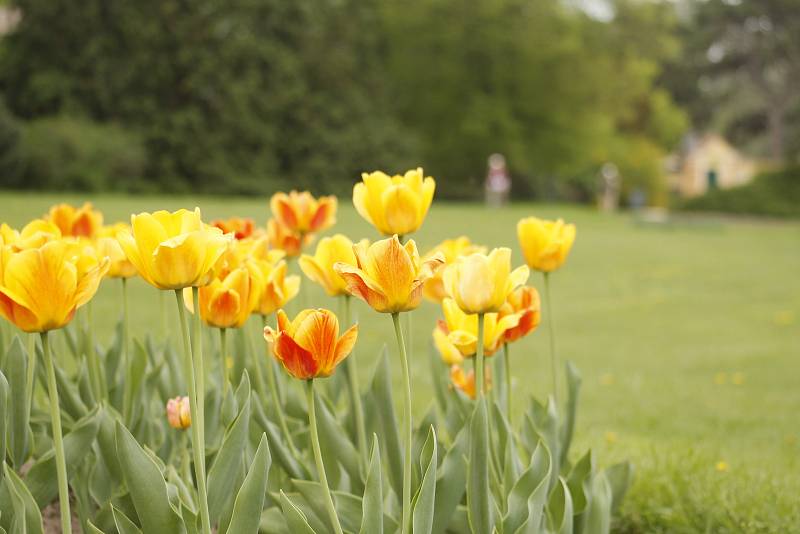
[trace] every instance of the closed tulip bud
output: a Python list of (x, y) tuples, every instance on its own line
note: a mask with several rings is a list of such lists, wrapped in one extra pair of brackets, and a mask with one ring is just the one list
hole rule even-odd
[(292, 231), (281, 223), (276, 219), (270, 219), (267, 223), (267, 234), (268, 242), (270, 246), (283, 251), (287, 257), (291, 258), (299, 256), (301, 254), (303, 247), (313, 242), (314, 236), (310, 234), (302, 235)]
[[(453, 386), (461, 391), (470, 398), (475, 399), (476, 395), (475, 372), (472, 370), (465, 372), (461, 366), (457, 365), (452, 365), (450, 371), (450, 376)], [(486, 368), (485, 386), (487, 391), (490, 389), (491, 383), (490, 368)]]
[[(456, 261), (457, 258), (478, 252), (482, 253), (486, 253), (486, 247), (475, 245), (470, 242), (469, 238), (464, 235), (458, 238), (445, 240), (435, 247), (424, 256), (425, 259), (429, 258), (440, 252), (444, 259), (444, 265), (449, 265)], [(448, 295), (444, 287), (442, 277), (444, 269), (439, 269), (433, 274), (435, 275), (424, 283), (424, 296), (431, 301), (439, 303)]]
[(321, 231), (333, 225), (336, 220), (337, 199), (333, 196), (324, 196), (316, 199), (307, 191), (299, 192), (294, 190), (287, 194), (282, 192), (274, 194), (270, 201), (270, 205), (273, 217), (291, 232), (303, 235)]
[(282, 309), (277, 312), (277, 331), (268, 326), (264, 330), (265, 339), (271, 343), (274, 356), (293, 377), (304, 380), (330, 376), (341, 361), (350, 354), (357, 338), (358, 325), (353, 325), (339, 338), (339, 325), (337, 317), (330, 311), (322, 309), (307, 309), (302, 311), (291, 322)]
[(561, 218), (556, 221), (543, 220), (533, 217), (528, 217), (519, 221), (517, 227), (518, 239), (527, 263), (532, 269), (543, 272), (551, 272), (560, 268), (566, 260), (574, 242), (576, 234), (575, 224), (565, 224)]
[(444, 286), (449, 296), (453, 298), (461, 309), (468, 314), (498, 312), (512, 291), (527, 281), (529, 274), (528, 266), (522, 266), (512, 271), (510, 261), (511, 251), (507, 248), (498, 248), (492, 250), (488, 255), (476, 253), (460, 257), (452, 264), (446, 267), (443, 276)]
[(169, 399), (166, 406), (166, 412), (169, 425), (174, 429), (183, 430), (188, 429), (191, 425), (192, 421), (191, 418), (190, 401), (188, 397), (185, 396)]
[(155, 287), (167, 290), (206, 285), (213, 279), (215, 266), (233, 240), (232, 234), (224, 234), (217, 228), (206, 225), (202, 222), (199, 207), (192, 212), (184, 209), (173, 212), (159, 211), (152, 213), (142, 213), (132, 216), (132, 231), (121, 231), (117, 237), (123, 250), (142, 278)]
[(244, 218), (234, 217), (226, 220), (218, 219), (211, 222), (211, 225), (217, 227), (225, 234), (232, 233), (236, 240), (241, 240), (252, 236), (255, 231), (255, 224), (252, 218)]
[(305, 254), (299, 259), (299, 264), (304, 274), (310, 279), (323, 287), (328, 295), (333, 296), (348, 295), (347, 286), (344, 280), (334, 269), (334, 265), (339, 262), (355, 267), (357, 263), (352, 241), (342, 234), (337, 234), (332, 237), (323, 238), (318, 244), (314, 256)]
[[(258, 274), (253, 272), (251, 268), (240, 266), (227, 273), (222, 277), (217, 277), (209, 284), (199, 288), (198, 298), (201, 318), (207, 325), (218, 328), (239, 328), (244, 325), (257, 303), (260, 293)], [(193, 306), (193, 298), (191, 289), (184, 288), (184, 300), (188, 309), (194, 313)]]
[[(450, 364), (459, 364), (466, 358), (474, 357), (477, 351), (478, 335), (478, 316), (474, 314), (466, 314), (458, 306), (453, 299), (447, 298), (441, 301), (445, 319), (439, 322), (434, 330), (434, 343), (444, 362)], [(484, 318), (484, 352), (485, 356), (491, 356), (501, 347), (507, 332), (517, 326), (520, 318), (519, 314), (510, 314), (503, 316), (497, 313), (487, 313)]]
[(252, 312), (262, 315), (268, 315), (283, 307), (296, 296), (299, 290), (301, 281), (298, 275), (286, 275), (287, 266), (285, 261), (281, 261), (274, 265), (266, 260), (253, 260), (250, 265), (251, 273), (254, 277), (258, 293)]
[(501, 309), (500, 314), (501, 318), (512, 315), (515, 315), (519, 317), (517, 325), (505, 331), (504, 341), (508, 343), (513, 342), (521, 338), (534, 331), (538, 326), (541, 320), (541, 303), (539, 293), (535, 288), (528, 286), (521, 286), (516, 289), (509, 295), (507, 300)]
[(103, 223), (103, 216), (101, 212), (94, 210), (92, 204), (88, 202), (79, 208), (63, 203), (51, 207), (45, 218), (51, 222), (59, 228), (63, 236), (76, 237), (92, 238), (96, 236), (102, 227)]
[(443, 262), (443, 258), (438, 254), (424, 261), (420, 259), (414, 240), (410, 240), (403, 246), (396, 235), (391, 238), (378, 241), (370, 245), (365, 242), (361, 242), (353, 247), (357, 262), (356, 266), (340, 262), (334, 264), (334, 269), (344, 279), (349, 293), (364, 300), (375, 310), (382, 313), (396, 313), (414, 309), (419, 306), (422, 296), (423, 284)]
[(88, 302), (95, 294), (101, 280), (109, 267), (109, 259), (85, 261), (77, 254), (74, 243), (59, 240), (46, 243), (40, 247), (15, 252), (9, 247), (4, 247), (0, 253), (0, 314), (25, 332), (44, 332), (63, 327), (71, 321), (77, 309)]
[(380, 171), (369, 173), (362, 173), (362, 182), (355, 184), (353, 192), (353, 202), (358, 213), (384, 235), (407, 235), (419, 229), (425, 219), (433, 198), (435, 189), (435, 182), (433, 178), (424, 176), (422, 168), (406, 171), (404, 176), (396, 175), (391, 177)]

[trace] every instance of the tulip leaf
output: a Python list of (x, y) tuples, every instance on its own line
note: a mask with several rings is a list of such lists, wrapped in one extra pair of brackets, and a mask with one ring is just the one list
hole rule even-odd
[(503, 520), (503, 532), (515, 533), (523, 524), (528, 523), (528, 528), (524, 531), (531, 530), (537, 532), (541, 531), (542, 513), (547, 497), (552, 459), (549, 452), (541, 441), (533, 453), (527, 469), (520, 476), (511, 489), (507, 497), (507, 512)]
[(490, 489), (489, 488), (489, 467), (490, 457), (488, 431), (488, 419), (485, 399), (481, 398), (476, 402), (470, 426), (469, 461), (466, 491), (469, 523), (473, 533), (492, 533), (493, 524)]
[(112, 512), (115, 526), (120, 534), (142, 534), (142, 530), (119, 509), (112, 505)]
[(567, 478), (567, 482), (573, 501), (574, 514), (577, 515), (583, 513), (588, 503), (587, 493), (588, 486), (594, 466), (591, 450), (589, 450), (572, 468)]
[[(98, 431), (101, 409), (96, 409), (74, 425), (72, 431), (65, 435), (63, 440), (68, 476), (72, 477), (90, 450)], [(26, 484), (37, 503), (42, 508), (55, 499), (58, 493), (56, 462), (54, 449), (50, 449), (33, 464), (25, 479)]]
[(105, 534), (104, 532), (90, 521), (87, 524), (87, 534)]
[(246, 450), (248, 437), (250, 413), (250, 399), (247, 397), (236, 418), (226, 431), (223, 438), (221, 446), (208, 472), (208, 502), (211, 524), (215, 524), (218, 520), (226, 503), (235, 495), (237, 485), (241, 479), (244, 454)]
[(263, 409), (260, 401), (253, 403), (255, 415), (255, 420), (267, 436), (271, 453), (274, 455), (274, 458), (283, 470), (292, 478), (300, 479), (307, 478), (308, 472), (291, 453), (289, 448), (281, 438), (282, 434), (278, 426), (268, 419)]
[(611, 487), (612, 493), (612, 512), (617, 511), (633, 479), (633, 467), (630, 462), (625, 461), (611, 466), (606, 469), (605, 473)]
[(561, 442), (559, 452), (559, 466), (563, 466), (568, 456), (574, 431), (579, 393), (582, 380), (579, 372), (572, 362), (566, 361), (565, 366), (567, 381), (567, 399), (564, 424), (560, 431)]
[(127, 486), (144, 534), (185, 534), (186, 530), (179, 514), (171, 505), (165, 480), (157, 464), (136, 441), (127, 429), (118, 421), (116, 425), (116, 447), (125, 481)]
[(583, 527), (580, 531), (589, 534), (607, 534), (610, 532), (612, 497), (612, 489), (603, 471), (594, 477), (591, 481), (591, 496), (586, 509), (581, 518), (583, 523)]
[(9, 412), (8, 408), (9, 394), (9, 385), (4, 374), (0, 371), (0, 464), (5, 463), (6, 453), (6, 444), (9, 426), (8, 418)]
[(60, 406), (69, 416), (76, 420), (86, 415), (89, 410), (84, 403), (75, 384), (61, 367), (58, 363), (56, 358), (51, 354), (56, 377)]
[[(550, 397), (545, 407), (533, 398), (531, 404), (529, 414), (530, 420), (533, 424), (537, 434), (544, 442), (550, 452), (553, 459), (560, 458), (560, 447), (558, 431), (558, 416), (554, 399)], [(557, 461), (553, 461), (551, 467), (550, 490), (554, 486), (560, 473), (560, 467)]]
[(271, 458), (266, 435), (262, 434), (261, 440), (250, 468), (234, 502), (232, 518), (227, 530), (228, 534), (258, 534), (260, 517), (264, 504), (266, 492), (268, 475), (271, 463)]
[(431, 377), (433, 384), (434, 396), (442, 414), (446, 413), (448, 406), (448, 398), (447, 383), (444, 378), (446, 370), (446, 366), (442, 362), (437, 350), (432, 345), (428, 351)]
[(10, 448), (9, 455), (14, 464), (18, 469), (23, 464), (27, 456), (29, 432), (29, 418), (30, 414), (26, 389), (28, 357), (18, 335), (14, 337), (5, 358), (5, 373), (10, 387), (8, 401), (8, 407), (10, 418), (8, 430), (10, 439), (9, 444)]
[(283, 513), (290, 530), (294, 534), (316, 534), (316, 530), (312, 529), (302, 511), (289, 500), (289, 499), (281, 489), (280, 494), (280, 502)]
[(437, 463), (438, 459), (436, 435), (433, 425), (431, 425), (426, 442), (423, 446), (420, 458), (420, 464), (422, 471), (422, 480), (418, 491), (413, 500), (413, 534), (430, 534), (432, 530), (435, 503)]
[(556, 534), (573, 534), (573, 509), (572, 498), (566, 482), (563, 478), (560, 478), (553, 491), (550, 497), (548, 506), (549, 518), (551, 526), (550, 530)]
[(383, 534), (383, 495), (380, 448), (377, 435), (373, 434), (373, 442), (369, 462), (362, 501), (362, 520), (360, 530), (360, 534)]
[(335, 482), (339, 477), (339, 464), (346, 471), (354, 488), (360, 491), (362, 487), (358, 452), (352, 442), (347, 438), (347, 434), (337, 421), (335, 416), (319, 394), (314, 397), (320, 443), (326, 469), (332, 487), (338, 487)]
[(451, 447), (445, 455), (438, 476), (435, 498), (435, 512), (432, 530), (433, 534), (441, 534), (446, 530), (454, 513), (464, 494), (467, 477), (464, 459), (468, 451), (469, 441), (469, 429), (465, 427), (457, 435)]
[(376, 412), (376, 420), (382, 444), (382, 451), (386, 451), (386, 460), (388, 468), (389, 481), (395, 493), (398, 497), (402, 495), (403, 485), (403, 454), (400, 446), (399, 427), (395, 414), (391, 385), (391, 376), (387, 349), (385, 347), (379, 359), (373, 376), (371, 388), (372, 399)]
[(11, 497), (14, 508), (14, 519), (16, 523), (24, 525), (22, 529), (18, 530), (12, 527), (10, 532), (22, 532), (26, 534), (43, 534), (44, 530), (43, 527), (41, 514), (39, 508), (25, 484), (19, 477), (7, 464), (3, 464), (4, 481), (12, 497)]

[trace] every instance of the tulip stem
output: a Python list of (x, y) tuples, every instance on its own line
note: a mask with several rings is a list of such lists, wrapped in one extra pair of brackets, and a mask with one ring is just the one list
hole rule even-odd
[(557, 357), (556, 352), (554, 319), (552, 311), (552, 302), (550, 288), (550, 277), (548, 272), (544, 272), (544, 282), (547, 311), (550, 349), (552, 379), (553, 395), (557, 410), (559, 406), (558, 401), (559, 397), (558, 390), (557, 363)]
[(504, 367), (506, 387), (506, 407), (507, 417), (510, 425), (511, 421), (512, 404), (511, 385), (510, 351), (508, 343), (504, 343)]
[[(277, 379), (274, 365), (270, 359), (269, 346), (267, 344), (267, 355), (268, 375), (270, 383), (270, 391), (275, 411), (279, 424), (291, 451), (295, 458), (300, 458), (299, 453), (294, 444), (290, 433), (288, 427), (278, 393), (277, 384)], [(267, 325), (267, 316), (262, 314), (262, 324), (265, 329)]]
[(132, 383), (130, 379), (131, 373), (131, 362), (129, 344), (129, 326), (128, 303), (127, 278), (121, 278), (122, 290), (122, 342), (123, 358), (125, 373), (123, 377), (123, 414), (124, 420), (127, 424), (131, 424), (132, 398), (132, 391), (131, 387)]
[[(363, 409), (361, 402), (357, 364), (355, 351), (353, 351), (345, 361), (351, 399), (351, 404), (353, 409), (360, 456), (359, 454), (361, 468), (366, 475), (367, 449), (367, 445)], [(350, 300), (352, 298), (348, 295), (344, 295), (344, 330), (351, 326)]]
[(395, 312), (392, 316), (396, 336), (400, 353), (404, 384), (403, 406), (404, 410), (404, 436), (405, 446), (403, 480), (402, 513), (402, 525), (401, 534), (408, 534), (411, 530), (411, 475), (412, 431), (411, 398), (411, 388), (409, 367), (407, 353), (399, 317), (399, 313)]
[(32, 409), (35, 383), (34, 381), (35, 375), (35, 370), (37, 362), (36, 347), (36, 335), (33, 333), (28, 334), (28, 345), (27, 349), (28, 353), (28, 362), (26, 378), (26, 392), (28, 416), (29, 416)]
[[(184, 371), (187, 380), (190, 404), (190, 411), (192, 419), (191, 431), (194, 460), (195, 475), (198, 491), (202, 530), (203, 534), (211, 534), (207, 497), (205, 459), (205, 446), (202, 419), (202, 411), (199, 404), (196, 364), (189, 335), (189, 329), (186, 319), (185, 307), (182, 295), (182, 290), (175, 290), (184, 348)], [(199, 310), (196, 306), (195, 316), (199, 317)]]
[(61, 418), (56, 378), (50, 348), (48, 332), (41, 332), (41, 339), (43, 350), (43, 357), (47, 374), (51, 421), (56, 462), (59, 499), (62, 533), (71, 534), (72, 528), (67, 474), (61, 424)]
[(306, 381), (307, 391), (307, 396), (310, 431), (310, 437), (317, 469), (319, 481), (325, 493), (326, 500), (325, 504), (330, 521), (336, 534), (344, 534), (337, 515), (331, 492), (329, 487), (322, 457), (318, 434), (316, 418), (313, 379)]
[(220, 359), (222, 375), (221, 376), (223, 384), (223, 396), (227, 393), (229, 382), (229, 369), (227, 355), (227, 343), (226, 328), (219, 328), (220, 336)]
[(478, 331), (476, 353), (476, 365), (475, 369), (476, 385), (476, 389), (478, 394), (478, 398), (482, 398), (485, 392), (484, 381), (484, 339), (485, 313), (478, 313)]

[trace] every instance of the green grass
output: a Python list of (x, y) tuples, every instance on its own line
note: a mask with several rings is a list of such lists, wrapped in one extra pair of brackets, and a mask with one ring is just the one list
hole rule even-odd
[[(601, 215), (591, 210), (572, 207), (521, 205), (494, 211), (475, 206), (435, 203), (418, 239), (422, 251), (444, 238), (463, 234), (491, 246), (512, 246), (515, 264), (522, 260), (516, 245), (515, 222), (527, 214), (566, 218), (579, 226), (576, 245), (566, 267), (552, 278), (560, 357), (574, 361), (584, 375), (575, 452), (591, 446), (602, 465), (627, 458), (636, 465), (636, 479), (615, 529), (621, 532), (798, 532), (800, 521), (800, 424), (800, 388), (800, 224), (726, 220), (693, 220), (662, 227), (637, 225), (627, 215)], [(127, 218), (132, 211), (201, 206), (206, 219), (231, 215), (250, 216), (263, 224), (268, 214), (267, 200), (141, 197), (94, 197), (109, 222)], [(542, 397), (550, 392), (546, 329), (542, 328), (512, 348), (515, 397), (518, 408), (529, 393)], [(415, 408), (419, 414), (432, 402), (426, 353), (438, 308), (426, 302), (413, 317)], [(356, 308), (362, 327), (357, 349), (363, 380), (383, 342), (395, 349), (390, 317), (376, 315), (360, 304)], [(57, 201), (80, 202), (82, 198), (4, 194), (0, 198), (4, 220), (19, 226)], [(159, 307), (156, 292), (138, 280), (133, 283), (133, 334), (159, 330)], [(95, 303), (95, 315), (104, 327), (103, 342), (118, 315), (118, 286), (106, 281)], [(377, 236), (343, 200), (336, 229), (354, 238)], [(336, 307), (318, 289), (306, 288), (305, 305)], [(714, 467), (719, 460), (728, 463), (728, 471), (720, 472)], [(172, 297), (168, 299), (170, 319), (175, 313)], [(531, 280), (541, 288), (540, 275)]]

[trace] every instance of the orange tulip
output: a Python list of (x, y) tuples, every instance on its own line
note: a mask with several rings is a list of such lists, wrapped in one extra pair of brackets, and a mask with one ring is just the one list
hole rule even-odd
[(255, 224), (252, 218), (245, 218), (233, 217), (226, 220), (221, 219), (217, 219), (211, 222), (211, 225), (221, 229), (224, 234), (232, 233), (238, 241), (246, 238), (252, 236), (255, 231)]
[(290, 231), (302, 235), (323, 230), (333, 225), (336, 220), (337, 199), (333, 196), (324, 196), (316, 199), (307, 191), (300, 192), (293, 190), (288, 194), (281, 192), (274, 194), (270, 201), (270, 205), (273, 217)]
[(167, 402), (166, 409), (168, 423), (173, 429), (184, 430), (191, 426), (191, 420), (190, 401), (188, 397), (184, 396), (171, 399)]
[[(444, 258), (444, 266), (449, 265), (456, 261), (459, 257), (466, 256), (477, 252), (482, 253), (486, 253), (486, 247), (472, 244), (467, 236), (462, 236), (455, 239), (449, 239), (444, 241), (437, 245), (423, 257), (425, 259), (429, 258), (440, 252)], [(442, 277), (444, 268), (437, 270), (432, 278), (426, 281), (424, 285), (424, 296), (434, 302), (440, 302), (447, 296), (447, 292), (444, 286)]]
[[(450, 369), (450, 376), (453, 386), (460, 390), (466, 395), (472, 399), (476, 399), (476, 393), (475, 374), (474, 370), (470, 370), (466, 373), (460, 365), (452, 365)], [(489, 371), (489, 367), (486, 370), (486, 390), (490, 389), (491, 383)]]
[(301, 235), (292, 231), (276, 219), (270, 219), (267, 224), (267, 232), (268, 242), (270, 246), (284, 251), (287, 257), (296, 257), (301, 254), (303, 247), (313, 242), (314, 238), (312, 234)]
[(73, 243), (60, 240), (47, 243), (38, 248), (33, 248), (15, 252), (6, 246), (0, 252), (2, 259), (0, 270), (0, 314), (25, 332), (44, 332), (62, 327), (71, 321), (77, 309), (87, 303), (95, 294), (101, 280), (109, 267), (109, 260), (83, 262)]
[(251, 272), (257, 282), (258, 296), (255, 300), (253, 312), (263, 315), (268, 315), (283, 307), (298, 294), (301, 281), (299, 275), (292, 275), (286, 276), (287, 266), (285, 261), (281, 261), (274, 265), (264, 260), (251, 260)]
[(326, 309), (308, 309), (301, 311), (291, 323), (282, 309), (277, 312), (278, 327), (275, 331), (269, 326), (264, 329), (265, 339), (272, 344), (273, 354), (281, 363), (288, 373), (296, 378), (305, 380), (330, 376), (341, 361), (350, 354), (357, 338), (358, 325), (353, 325), (339, 338), (339, 324), (336, 315)]
[(519, 317), (517, 325), (505, 331), (504, 341), (508, 343), (513, 342), (521, 338), (534, 331), (538, 326), (541, 320), (541, 303), (539, 293), (535, 288), (528, 286), (520, 286), (509, 295), (506, 302), (501, 309), (499, 314), (501, 318), (511, 315), (515, 315)]
[(349, 293), (362, 299), (378, 312), (385, 313), (396, 313), (416, 309), (421, 301), (424, 282), (433, 276), (433, 272), (443, 263), (443, 257), (438, 253), (424, 261), (420, 259), (415, 242), (410, 239), (405, 245), (401, 245), (397, 235), (390, 238), (378, 241), (370, 245), (363, 241), (353, 247), (357, 261), (357, 267), (341, 262), (335, 263), (334, 268), (345, 281)]
[[(198, 298), (201, 318), (207, 325), (218, 328), (239, 328), (244, 325), (256, 305), (260, 295), (259, 274), (253, 272), (252, 267), (240, 266), (230, 271), (223, 276), (215, 278), (210, 284), (199, 288)], [(186, 305), (193, 312), (192, 290), (186, 287), (183, 292)]]
[(87, 202), (79, 208), (64, 203), (52, 206), (45, 218), (56, 225), (64, 236), (92, 238), (98, 233), (103, 224), (103, 216), (101, 212), (94, 210), (91, 203)]

